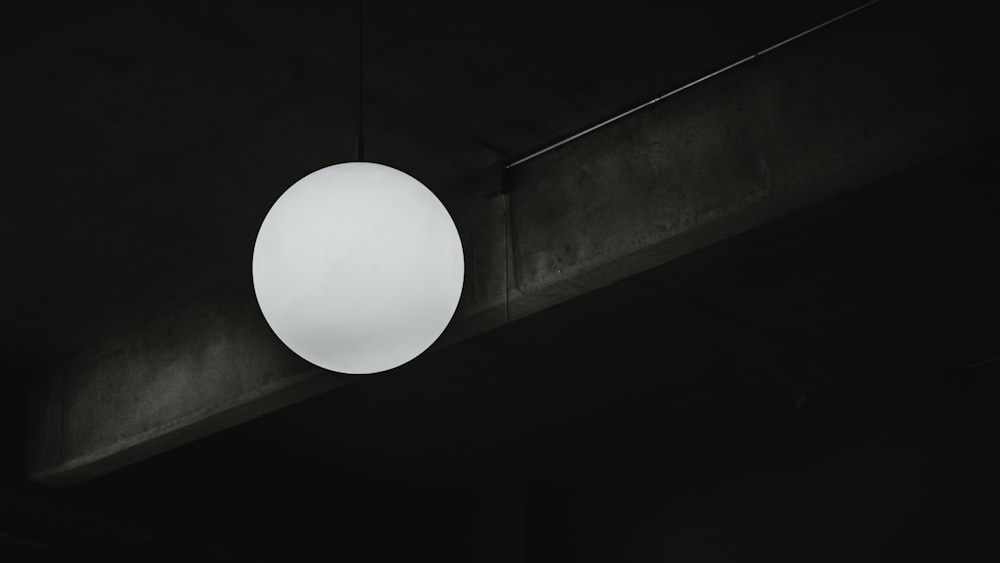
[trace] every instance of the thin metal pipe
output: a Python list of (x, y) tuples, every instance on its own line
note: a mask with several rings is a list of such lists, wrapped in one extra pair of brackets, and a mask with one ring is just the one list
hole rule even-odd
[(977, 368), (982, 367), (986, 365), (1000, 361), (1000, 356), (994, 356), (989, 358), (972, 363), (961, 368), (964, 370), (968, 370)]
[(809, 34), (879, 2), (879, 0), (872, 0), (833, 18), (823, 22), (762, 50), (740, 59), (693, 81), (616, 115), (561, 140), (536, 151), (505, 166), (505, 168), (512, 168), (586, 135), (605, 126), (694, 86), (752, 60), (760, 56)]

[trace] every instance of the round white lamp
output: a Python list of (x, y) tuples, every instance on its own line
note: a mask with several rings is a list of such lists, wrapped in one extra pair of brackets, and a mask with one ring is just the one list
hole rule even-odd
[(452, 218), (434, 194), (414, 178), (394, 168), (370, 162), (350, 162), (322, 168), (302, 178), (282, 194), (265, 217), (255, 242), (252, 269), (254, 287), (263, 316), (280, 340), (299, 356), (325, 369), (350, 374), (368, 374), (392, 369), (420, 355), (439, 337), (455, 312), (462, 288), (465, 267), (461, 242)]

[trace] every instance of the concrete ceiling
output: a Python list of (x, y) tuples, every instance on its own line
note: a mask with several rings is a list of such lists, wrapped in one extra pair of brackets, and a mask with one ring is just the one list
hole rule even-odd
[[(231, 279), (249, 276), (249, 257), (260, 220), (273, 200), (296, 179), (322, 166), (354, 158), (356, 108), (357, 6), (351, 3), (283, 4), (281, 9), (237, 3), (103, 2), (85, 6), (23, 3), (13, 17), (6, 17), (1, 69), (5, 78), (0, 115), (9, 144), (0, 162), (6, 197), (0, 235), (11, 274), (4, 281), (6, 295), (12, 295), (4, 340), (9, 350), (43, 350), (46, 358), (67, 357), (162, 314), (197, 293)], [(650, 3), (504, 2), (503, 3), (365, 1), (366, 156), (405, 170), (437, 191), (449, 189), (489, 167), (531, 151), (840, 13), (855, 2), (771, 2), (735, 8), (720, 2), (679, 3), (652, 7)]]
[[(341, 495), (366, 523), (385, 517), (363, 497), (374, 490), (385, 503), (402, 494), (387, 478), (474, 480), (529, 475), (584, 477), (624, 456), (647, 457), (652, 471), (711, 454), (711, 439), (776, 431), (789, 421), (807, 418), (834, 421), (846, 408), (917, 389), (941, 370), (956, 370), (1000, 354), (984, 322), (1000, 310), (987, 241), (995, 239), (1000, 201), (990, 184), (992, 143), (947, 156), (852, 195), (453, 346), (416, 360), (418, 378), (372, 377), (81, 486), (60, 498), (83, 508), (113, 497), (105, 513), (116, 518), (159, 502), (159, 519), (184, 513), (193, 527), (215, 525), (213, 513), (189, 514), (191, 498), (224, 498), (251, 513), (225, 528), (235, 537), (254, 520), (252, 510), (298, 508), (286, 495)], [(354, 157), (357, 15), (354, 4), (255, 6), (238, 3), (104, 2), (77, 5), (23, 3), (2, 25), (0, 119), (9, 146), (0, 157), (4, 194), (0, 240), (6, 255), (4, 357), (11, 379), (27, 377), (153, 319), (230, 280), (249, 278), (250, 253), (260, 220), (277, 195), (303, 174)], [(652, 3), (505, 2), (498, 3), (365, 1), (367, 157), (404, 169), (438, 192), (459, 189), (471, 178), (847, 10), (858, 2), (678, 3), (651, 8)], [(334, 479), (369, 479), (378, 480), (346, 494)], [(120, 520), (109, 534), (119, 541), (131, 532)]]

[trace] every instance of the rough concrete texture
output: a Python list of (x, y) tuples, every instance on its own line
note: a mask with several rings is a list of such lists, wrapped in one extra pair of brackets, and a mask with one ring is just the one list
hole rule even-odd
[[(929, 23), (911, 22), (872, 9), (779, 49), (511, 170), (505, 195), (499, 195), (499, 170), (491, 169), (470, 186), (442, 197), (457, 223), (466, 251), (467, 276), (460, 308), (437, 348), (643, 271), (865, 184), (985, 135), (977, 116), (989, 106), (982, 87), (950, 87), (976, 74), (947, 40), (927, 41), (935, 35)], [(351, 381), (353, 377), (316, 371), (297, 358), (274, 338), (259, 313), (247, 279), (180, 306), (176, 313), (99, 349), (41, 383), (33, 400), (28, 473), (35, 481), (72, 484)]]
[(504, 277), (506, 254), (505, 196), (501, 192), (501, 169), (497, 167), (484, 171), (477, 179), (454, 190), (443, 196), (443, 202), (452, 214), (463, 245), (466, 269), (462, 295), (454, 317), (445, 331), (432, 348), (436, 349), (496, 327), (506, 322), (506, 301), (507, 283)]
[[(319, 370), (296, 356), (274, 336), (260, 313), (248, 278), (215, 289), (177, 307), (171, 314), (138, 328), (74, 361), (62, 370), (37, 379), (32, 398), (27, 469), (31, 480), (59, 485), (76, 483), (345, 384), (358, 377)], [(505, 307), (503, 198), (499, 194), (499, 168), (443, 198), (455, 218), (465, 250), (467, 269), (462, 298), (453, 321), (435, 347), (441, 347), (505, 323)]]
[(518, 318), (761, 225), (779, 217), (862, 186), (926, 158), (951, 150), (987, 133), (980, 117), (989, 104), (985, 88), (947, 86), (967, 82), (978, 74), (956, 48), (925, 40), (936, 33), (929, 23), (881, 17), (855, 17), (797, 41), (513, 169), (511, 216), (515, 276), (510, 298), (510, 318)]
[(351, 381), (353, 376), (323, 372), (297, 357), (273, 337), (253, 299), (251, 287), (229, 285), (178, 308), (175, 313), (148, 326), (142, 327), (45, 379), (47, 385), (36, 394), (30, 427), (28, 474), (31, 479), (52, 484), (69, 484), (84, 480)]

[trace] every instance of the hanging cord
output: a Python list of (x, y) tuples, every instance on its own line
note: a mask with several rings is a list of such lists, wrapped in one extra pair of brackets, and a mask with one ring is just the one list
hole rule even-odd
[(358, 86), (357, 99), (358, 103), (357, 134), (357, 142), (356, 149), (358, 162), (364, 161), (364, 90), (363, 45), (363, 0), (358, 0), (358, 59), (357, 63), (358, 71)]

